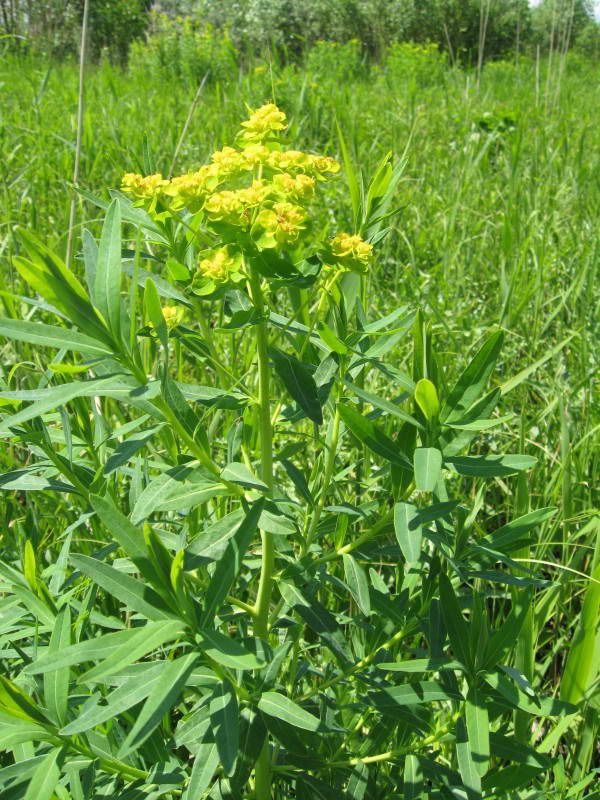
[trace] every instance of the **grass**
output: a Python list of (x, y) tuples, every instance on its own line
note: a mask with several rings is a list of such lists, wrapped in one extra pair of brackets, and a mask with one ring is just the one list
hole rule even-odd
[[(506, 343), (494, 378), (504, 394), (501, 412), (515, 417), (482, 439), (483, 452), (514, 451), (536, 456), (539, 462), (527, 478), (498, 478), (471, 502), (482, 507), (491, 530), (530, 510), (556, 506), (560, 511), (539, 525), (535, 544), (512, 555), (537, 569), (549, 584), (525, 596), (531, 607), (517, 643), (514, 663), (536, 687), (574, 702), (589, 699), (582, 721), (534, 732), (533, 742), (559, 758), (544, 787), (559, 798), (600, 763), (595, 737), (599, 694), (598, 641), (600, 418), (598, 374), (600, 227), (600, 90), (599, 69), (572, 57), (558, 87), (557, 74), (530, 62), (490, 64), (484, 68), (479, 87), (473, 75), (456, 70), (424, 70), (416, 59), (395, 70), (380, 67), (346, 82), (329, 70), (257, 67), (222, 84), (207, 83), (178, 152), (176, 173), (205, 161), (210, 152), (231, 141), (248, 103), (253, 108), (273, 96), (291, 120), (289, 138), (299, 148), (339, 155), (338, 123), (354, 163), (368, 175), (386, 152), (406, 161), (391, 234), (380, 249), (377, 267), (369, 276), (370, 314), (384, 315), (400, 305), (423, 309), (432, 321), (435, 345), (455, 379), (473, 346), (498, 325), (506, 331)], [(74, 64), (42, 64), (5, 58), (0, 67), (0, 83), (10, 89), (0, 112), (0, 304), (2, 316), (20, 318), (31, 312), (19, 297), (27, 293), (10, 260), (20, 251), (17, 226), (34, 231), (53, 248), (66, 251), (78, 94), (78, 74)], [(124, 171), (144, 170), (148, 159), (167, 174), (198, 88), (103, 64), (88, 71), (79, 186), (95, 195), (117, 186)], [(66, 529), (79, 515), (60, 495), (40, 494), (30, 506), (22, 495), (6, 494), (1, 546), (4, 561), (14, 563), (33, 527), (37, 546), (49, 561), (56, 560)], [(3, 343), (0, 378), (9, 389), (32, 388), (52, 377), (39, 348)], [(334, 181), (318, 224), (335, 230), (351, 227), (351, 206), (347, 183)], [(91, 203), (81, 198), (77, 211), (76, 252), (82, 227), (99, 234), (99, 213)], [(2, 471), (22, 465), (22, 454), (14, 444), (0, 451)], [(533, 739), (520, 711), (515, 712), (515, 732), (521, 739)], [(408, 351), (403, 339), (391, 355), (400, 364)], [(103, 440), (98, 428), (89, 435), (95, 444)], [(572, 796), (590, 796), (587, 784)], [(563, 791), (559, 772), (567, 766)], [(373, 383), (386, 393), (381, 377)]]

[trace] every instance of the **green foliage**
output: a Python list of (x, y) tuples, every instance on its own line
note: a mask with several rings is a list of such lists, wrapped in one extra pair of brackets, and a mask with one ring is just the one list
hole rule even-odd
[[(20, 90), (2, 131), (5, 229), (0, 410), (2, 490), (0, 787), (7, 798), (255, 797), (462, 798), (594, 798), (598, 691), (598, 563), (597, 534), (598, 410), (595, 402), (597, 270), (596, 191), (588, 156), (597, 147), (593, 83), (584, 90), (567, 62), (562, 94), (536, 85), (531, 63), (482, 71), (480, 94), (468, 74), (446, 68), (442, 83), (352, 82), (323, 72), (317, 89), (292, 69), (258, 72), (209, 87), (177, 163), (193, 169), (233, 136), (246, 101), (258, 105), (272, 89), (286, 98), (291, 127), (281, 144), (340, 155), (347, 175), (320, 185), (301, 244), (261, 256), (243, 236), (236, 242), (262, 277), (222, 285), (214, 295), (194, 294), (191, 276), (206, 252), (238, 234), (195, 209), (134, 205), (115, 189), (124, 170), (168, 171), (195, 87), (122, 75), (105, 64), (90, 75), (90, 108), (83, 156), (85, 233), (73, 265), (61, 261), (63, 186), (54, 176), (71, 174), (70, 122), (61, 111), (76, 85), (66, 66), (49, 75), (5, 66)], [(333, 275), (326, 244), (340, 227), (371, 241), (375, 255), (367, 270)], [(431, 48), (432, 71), (441, 56)]]

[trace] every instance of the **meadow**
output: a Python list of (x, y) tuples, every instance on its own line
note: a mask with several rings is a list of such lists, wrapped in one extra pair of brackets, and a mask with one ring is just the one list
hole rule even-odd
[[(0, 689), (0, 800), (111, 798), (305, 798), (511, 800), (598, 798), (600, 684), (599, 354), (600, 68), (580, 57), (490, 62), (481, 72), (459, 69), (432, 47), (393, 46), (379, 66), (365, 63), (355, 45), (322, 43), (298, 66), (257, 61), (235, 70), (223, 59), (198, 92), (198, 76), (133, 58), (126, 70), (104, 62), (88, 68), (72, 272), (92, 287), (108, 250), (105, 294), (94, 299), (112, 325), (126, 328), (124, 349), (102, 340), (107, 365), (93, 371), (91, 343), (44, 342), (43, 323), (86, 331), (56, 286), (44, 294), (43, 269), (66, 252), (77, 115), (77, 65), (6, 56), (0, 65), (0, 436), (0, 659), (4, 681)], [(321, 244), (340, 231), (360, 232), (376, 246), (368, 270), (349, 268), (338, 292), (332, 279), (316, 294), (309, 247), (294, 277), (274, 262), (248, 290), (209, 300), (181, 298), (190, 266), (188, 226), (109, 203), (125, 172), (177, 174), (198, 168), (235, 139), (241, 120), (270, 100), (288, 115), (284, 146), (337, 158), (343, 169), (320, 187), (309, 234)], [(76, 396), (66, 387), (79, 380), (106, 381), (124, 369), (129, 378), (154, 375), (164, 395), (121, 404), (122, 384)], [(149, 490), (164, 473), (194, 468), (177, 481), (197, 492), (191, 507), (176, 493), (150, 501)], [(176, 694), (131, 693), (158, 663)], [(125, 595), (116, 574), (145, 586), (144, 595)], [(60, 652), (114, 636), (107, 644), (60, 659)], [(163, 306), (181, 302), (182, 316), (172, 323)], [(149, 646), (125, 638), (141, 626)], [(524, 458), (490, 467), (506, 451)], [(217, 491), (211, 451), (225, 488)], [(122, 254), (127, 290), (119, 298)], [(411, 533), (419, 509), (417, 554)], [(115, 215), (126, 222), (122, 244)]]

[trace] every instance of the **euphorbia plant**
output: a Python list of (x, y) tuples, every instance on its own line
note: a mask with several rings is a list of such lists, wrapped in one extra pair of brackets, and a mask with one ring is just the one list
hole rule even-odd
[[(401, 171), (386, 157), (366, 187), (347, 161), (355, 230), (339, 233), (318, 209), (325, 181), (340, 170), (334, 159), (283, 148), (284, 114), (270, 103), (244, 121), (235, 147), (224, 147), (201, 169), (172, 179), (127, 174), (109, 206), (99, 246), (87, 232), (82, 243), (88, 290), (48, 248), (22, 232), (24, 251), (15, 264), (29, 284), (72, 326), (2, 320), (0, 334), (58, 349), (52, 385), (0, 393), (4, 401), (26, 405), (1, 419), (0, 432), (29, 454), (27, 467), (2, 479), (5, 488), (58, 490), (70, 496), (68, 537), (49, 567), (27, 538), (20, 572), (2, 567), (2, 579), (19, 623), (0, 692), (0, 740), (24, 766), (0, 775), (12, 797), (72, 797), (297, 798), (499, 798), (536, 779), (552, 762), (511, 733), (513, 712), (543, 717), (572, 712), (573, 706), (535, 696), (528, 678), (511, 664), (512, 646), (526, 618), (537, 577), (511, 557), (552, 509), (531, 511), (493, 531), (478, 519), (485, 479), (512, 475), (533, 465), (531, 457), (498, 455), (487, 432), (476, 455), (467, 454), (475, 437), (508, 420), (494, 415), (502, 391), (487, 390), (503, 335), (493, 331), (450, 390), (422, 313), (402, 307), (377, 320), (370, 319), (367, 278), (386, 228)], [(399, 345), (412, 340), (412, 365), (404, 371), (397, 365)], [(502, 603), (503, 626), (493, 629), (487, 604)], [(129, 223), (132, 248), (122, 248), (122, 221)], [(79, 525), (89, 533), (76, 544), (72, 537)]]

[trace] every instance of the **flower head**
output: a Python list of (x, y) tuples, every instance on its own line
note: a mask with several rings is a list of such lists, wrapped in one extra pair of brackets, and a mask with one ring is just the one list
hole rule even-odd
[(300, 202), (305, 202), (309, 200), (313, 197), (315, 190), (315, 179), (308, 175), (301, 173), (295, 176), (295, 177), (288, 173), (280, 173), (273, 176), (273, 187), (277, 193), (287, 198)]
[(269, 135), (285, 128), (286, 115), (273, 103), (269, 103), (262, 106), (251, 114), (249, 119), (241, 123), (243, 130), (240, 136), (242, 141), (250, 143), (256, 143), (261, 142), (270, 136)]
[(174, 210), (186, 208), (193, 212), (199, 211), (206, 197), (218, 185), (219, 177), (218, 168), (215, 164), (202, 166), (198, 171), (173, 178), (163, 190), (164, 194), (172, 199), (171, 206)]
[(243, 153), (227, 146), (221, 150), (213, 153), (211, 159), (216, 166), (221, 177), (229, 177), (239, 172), (245, 168), (245, 162)]
[(294, 244), (305, 229), (306, 212), (300, 207), (290, 202), (277, 202), (269, 209), (265, 209), (259, 213), (253, 228), (253, 233), (257, 234), (256, 239), (260, 247), (269, 248)]
[(206, 254), (199, 262), (197, 270), (192, 283), (192, 289), (195, 294), (202, 295), (212, 294), (219, 286), (232, 282), (236, 283), (244, 278), (240, 271), (243, 261), (242, 252), (228, 245), (219, 248)]
[(206, 200), (204, 204), (204, 209), (211, 221), (222, 221), (234, 225), (242, 225), (247, 221), (244, 215), (246, 210), (238, 192), (231, 190), (224, 190), (210, 195)]
[(185, 308), (178, 306), (164, 306), (162, 309), (163, 316), (165, 320), (168, 329), (170, 330), (180, 324), (185, 314)]
[(366, 273), (372, 258), (372, 254), (373, 246), (365, 241), (358, 235), (352, 235), (345, 233), (338, 233), (330, 243), (330, 253), (333, 258), (343, 269), (359, 273)]
[(154, 211), (159, 197), (164, 191), (169, 182), (159, 173), (147, 176), (143, 176), (135, 173), (127, 173), (122, 177), (121, 190), (124, 192), (130, 194), (133, 198), (135, 206), (142, 206)]

